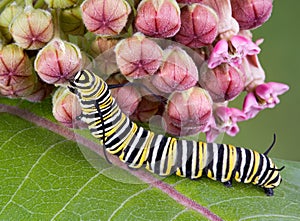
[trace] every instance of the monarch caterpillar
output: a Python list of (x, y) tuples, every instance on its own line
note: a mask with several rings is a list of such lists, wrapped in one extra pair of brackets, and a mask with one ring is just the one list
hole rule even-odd
[(267, 155), (275, 143), (275, 138), (269, 149), (263, 154), (249, 149), (223, 144), (199, 142), (187, 140), (180, 140), (173, 137), (169, 137), (151, 132), (139, 126), (130, 120), (120, 109), (115, 100), (111, 95), (108, 85), (99, 77), (86, 69), (77, 73), (74, 79), (70, 81), (69, 90), (78, 96), (82, 109), (81, 119), (88, 124), (91, 134), (102, 141), (104, 148), (111, 154), (116, 155), (131, 168), (138, 168), (145, 166), (147, 170), (159, 175), (165, 176), (175, 172), (177, 176), (187, 177), (191, 179), (197, 179), (204, 175), (214, 180), (219, 181), (230, 187), (233, 177), (237, 182), (250, 183), (262, 187), (268, 196), (273, 196), (273, 189), (281, 183), (282, 179), (279, 173), (284, 167), (278, 169), (272, 161)]

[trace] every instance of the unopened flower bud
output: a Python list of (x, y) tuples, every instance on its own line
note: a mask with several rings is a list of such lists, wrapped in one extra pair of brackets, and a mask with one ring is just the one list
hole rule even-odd
[(69, 80), (74, 74), (78, 72), (81, 66), (81, 54), (79, 48), (75, 45), (71, 43), (56, 38), (51, 41), (43, 48), (39, 52), (35, 60), (35, 69), (40, 77), (43, 81), (49, 84), (62, 84)]
[(175, 36), (175, 40), (181, 43), (190, 47), (197, 48), (210, 44), (214, 41), (218, 33), (218, 17), (215, 11), (209, 7), (202, 4), (192, 4), (185, 7), (181, 9), (181, 23), (182, 21), (181, 27), (179, 31)]
[(54, 88), (54, 86), (52, 85), (47, 84), (41, 81), (37, 81), (37, 82), (34, 89), (30, 95), (28, 95), (25, 97), (23, 98), (31, 102), (39, 102), (43, 100), (50, 95)]
[[(121, 110), (128, 116), (134, 113), (134, 112), (138, 106), (138, 105), (141, 100), (141, 96), (137, 90), (134, 86), (124, 85), (124, 86), (117, 88), (111, 90), (112, 95), (116, 100), (116, 101), (120, 107)], [(118, 85), (119, 84), (125, 84), (128, 82), (125, 77), (121, 74), (115, 74), (106, 80), (107, 84), (111, 85), (114, 84)]]
[(48, 5), (49, 8), (60, 8), (62, 9), (71, 7), (76, 5), (79, 1), (80, 0), (45, 0), (45, 1)]
[(199, 80), (201, 87), (207, 90), (211, 96), (214, 102), (222, 102), (234, 99), (237, 96), (242, 92), (245, 86), (245, 82), (246, 78), (244, 73), (243, 73), (238, 69), (234, 67), (227, 65), (221, 65), (216, 68), (211, 70), (212, 69), (203, 70)]
[(202, 0), (202, 2), (201, 3), (206, 5), (210, 7), (215, 10), (219, 18), (218, 28), (218, 32), (221, 36), (225, 35), (229, 35), (229, 36), (237, 34), (239, 30), (239, 26), (237, 21), (232, 17), (232, 12), (230, 0)]
[(32, 67), (31, 61), (23, 50), (23, 49), (14, 44), (10, 44), (3, 47), (0, 51), (0, 94), (10, 97), (23, 97), (28, 95), (32, 93), (36, 83), (37, 79)]
[(52, 108), (53, 115), (57, 121), (61, 123), (65, 126), (70, 128), (73, 127), (73, 126), (76, 121), (76, 117), (78, 117), (81, 113), (81, 108), (76, 96), (70, 92), (67, 88), (63, 87), (59, 87), (55, 92), (52, 99), (53, 109)]
[(60, 14), (60, 26), (62, 29), (66, 34), (77, 35), (82, 35), (84, 34), (86, 30), (82, 20), (80, 7), (78, 5), (78, 7), (62, 10)]
[(271, 15), (273, 4), (273, 0), (263, 0), (265, 1), (257, 0), (231, 0), (232, 12), (233, 17), (236, 19), (239, 24), (241, 30), (242, 29), (252, 29), (256, 28), (260, 26), (268, 20)]
[(12, 4), (8, 6), (4, 9), (0, 15), (0, 31), (5, 39), (6, 42), (10, 42), (12, 38), (12, 37), (9, 31), (9, 26), (16, 15), (20, 14), (23, 10), (23, 8), (15, 3), (12, 3)]
[(130, 5), (124, 0), (85, 0), (81, 6), (82, 14), (82, 18), (84, 23), (86, 27), (89, 31), (99, 35), (106, 36), (116, 35), (120, 33), (125, 26), (127, 22), (128, 17), (131, 11)]
[(31, 7), (26, 7), (24, 11), (15, 17), (9, 29), (15, 41), (19, 46), (23, 48), (32, 50), (42, 48), (47, 42), (51, 40), (54, 32), (52, 18), (51, 14), (47, 11), (40, 9), (35, 9)]
[(96, 57), (106, 51), (115, 46), (118, 42), (118, 40), (114, 39), (110, 39), (102, 37), (96, 37), (96, 39), (92, 41), (90, 48), (90, 54), (94, 57)]
[(153, 85), (163, 92), (170, 93), (176, 90), (182, 91), (192, 87), (197, 83), (198, 79), (198, 71), (196, 65), (192, 59), (184, 50), (177, 46), (173, 46), (164, 50), (164, 54), (163, 63), (160, 68), (157, 74), (153, 76), (153, 82), (152, 80)]
[(120, 41), (115, 47), (116, 59), (119, 68), (122, 73), (127, 77), (135, 79), (138, 78), (142, 78), (146, 76), (153, 75), (158, 69), (162, 61), (162, 56), (163, 52), (159, 45), (153, 41), (148, 39), (142, 34), (138, 33), (131, 37)]
[(180, 8), (175, 0), (142, 0), (138, 6), (137, 10), (137, 14), (135, 24), (136, 28), (141, 32), (148, 36), (162, 38), (166, 38), (174, 36), (179, 30), (181, 25), (180, 14)]
[(210, 96), (207, 91), (199, 87), (193, 87), (185, 91), (179, 92), (174, 92), (170, 97), (166, 109), (166, 116), (165, 120), (171, 127), (164, 128), (170, 133), (174, 133), (173, 129), (180, 128), (180, 134), (175, 135), (189, 135), (197, 133), (201, 131), (205, 128), (212, 113), (212, 101)]

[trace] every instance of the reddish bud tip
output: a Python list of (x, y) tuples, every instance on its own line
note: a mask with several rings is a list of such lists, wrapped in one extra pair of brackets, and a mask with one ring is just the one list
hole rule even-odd
[(181, 48), (176, 46), (172, 46), (164, 50), (164, 54), (163, 63), (159, 70), (157, 74), (153, 76), (153, 80), (152, 82), (155, 87), (165, 93), (170, 93), (176, 90), (182, 91), (192, 87), (197, 83), (198, 79), (198, 71), (196, 66), (194, 62), (190, 56)]
[(85, 0), (81, 6), (82, 14), (82, 18), (85, 25), (88, 30), (96, 34), (101, 35), (118, 35), (125, 26), (127, 22), (128, 17), (131, 11), (130, 5), (124, 0)]
[(181, 43), (190, 47), (197, 48), (210, 44), (214, 41), (218, 33), (218, 17), (215, 11), (209, 7), (202, 4), (192, 4), (185, 7), (181, 9), (181, 20), (182, 24), (180, 30), (175, 36), (175, 40)]
[(205, 71), (203, 71), (199, 80), (200, 85), (209, 92), (214, 102), (222, 102), (234, 99), (237, 96), (242, 92), (245, 86), (245, 82), (246, 78), (244, 74), (238, 69), (234, 67), (227, 65), (221, 65), (214, 69), (208, 69)]
[(232, 10), (232, 14), (234, 18), (238, 21), (240, 28), (241, 29), (252, 29), (256, 28), (260, 26), (268, 20), (271, 15), (273, 4), (273, 0), (263, 0), (265, 1), (257, 0), (231, 0)]
[(142, 78), (146, 76), (153, 75), (158, 69), (161, 63), (162, 59), (162, 49), (153, 41), (148, 39), (142, 34), (136, 34), (132, 37), (128, 38), (121, 41), (117, 44), (115, 49), (116, 57), (117, 64), (123, 74), (127, 77), (135, 79), (138, 78)]
[(54, 32), (52, 18), (51, 14), (47, 11), (40, 9), (35, 9), (31, 7), (26, 7), (24, 12), (16, 16), (12, 23), (10, 27), (10, 31), (15, 41), (19, 46), (23, 48), (32, 50), (42, 48), (47, 42), (51, 40)]
[(170, 125), (166, 127), (167, 132), (174, 134), (178, 127), (180, 130), (180, 134), (176, 133), (176, 135), (189, 135), (197, 133), (204, 130), (212, 114), (212, 101), (210, 96), (207, 91), (199, 87), (194, 87), (182, 92), (175, 92), (171, 95), (166, 108), (165, 117), (166, 125)]
[(32, 93), (36, 83), (37, 78), (33, 70), (31, 62), (27, 55), (23, 50), (23, 49), (14, 44), (10, 44), (3, 47), (0, 51), (0, 93), (5, 96), (14, 97), (23, 97), (28, 95)]
[(71, 93), (68, 89), (63, 87), (59, 87), (55, 92), (52, 99), (53, 107), (52, 111), (54, 116), (56, 120), (66, 126), (71, 128), (76, 120), (76, 117), (80, 115), (81, 113), (81, 108), (79, 103), (75, 95)]
[(54, 39), (47, 44), (44, 48), (40, 50), (35, 60), (35, 69), (40, 77), (43, 81), (49, 84), (62, 84), (69, 80), (74, 74), (78, 72), (81, 66), (81, 54), (79, 48), (75, 45), (69, 42), (63, 41), (59, 39)]
[(138, 30), (146, 35), (153, 37), (166, 38), (174, 36), (179, 30), (181, 25), (180, 14), (180, 8), (175, 0), (142, 0), (138, 6), (137, 10), (137, 14), (136, 18), (135, 25)]

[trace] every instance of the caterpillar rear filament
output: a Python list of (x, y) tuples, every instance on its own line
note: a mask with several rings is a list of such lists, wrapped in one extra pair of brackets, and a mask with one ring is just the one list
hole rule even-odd
[(70, 81), (69, 90), (76, 94), (79, 99), (82, 109), (81, 119), (88, 124), (91, 134), (101, 141), (106, 151), (111, 154), (116, 155), (131, 168), (139, 168), (144, 166), (148, 170), (158, 175), (165, 176), (174, 173), (179, 176), (195, 179), (205, 175), (210, 178), (221, 182), (230, 187), (233, 178), (238, 182), (249, 183), (262, 187), (268, 196), (273, 196), (273, 189), (277, 187), (281, 183), (282, 179), (279, 173), (284, 167), (278, 169), (272, 161), (267, 155), (273, 146), (274, 142), (264, 154), (248, 149), (225, 144), (210, 143), (182, 140), (154, 133), (139, 126), (130, 120), (120, 109), (115, 100), (111, 95), (108, 85), (99, 77), (90, 71), (84, 70), (75, 75), (74, 80)]

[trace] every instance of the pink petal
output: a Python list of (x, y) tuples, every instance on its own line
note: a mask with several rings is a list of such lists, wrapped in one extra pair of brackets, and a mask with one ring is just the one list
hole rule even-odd
[(222, 63), (226, 62), (229, 56), (228, 53), (228, 43), (226, 40), (222, 39), (216, 44), (208, 61), (208, 66), (211, 70), (212, 69), (216, 67)]
[(252, 93), (248, 93), (244, 100), (243, 109), (244, 114), (249, 118), (247, 119), (255, 117), (259, 112), (265, 108), (266, 107), (262, 107), (264, 106), (259, 105), (254, 94), (254, 93), (250, 92)]
[(242, 56), (258, 54), (259, 53), (261, 49), (254, 43), (250, 40), (243, 36), (237, 35), (239, 36), (234, 36), (231, 38), (231, 42), (234, 47), (236, 48), (237, 52), (241, 54)]

